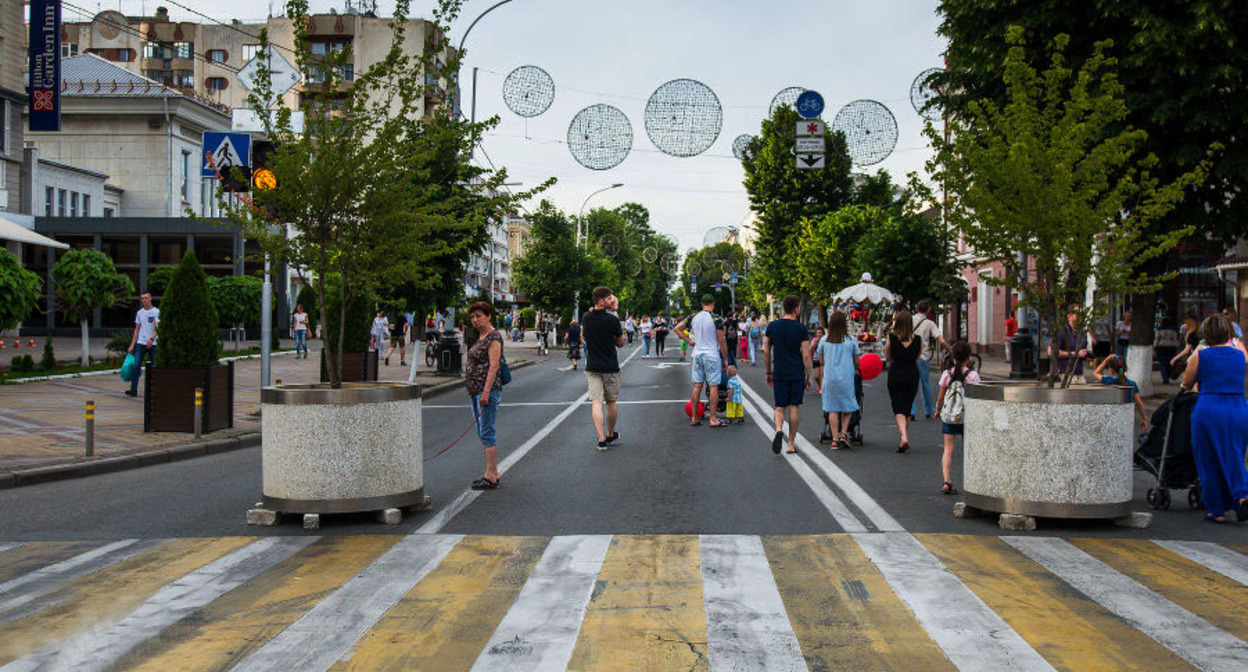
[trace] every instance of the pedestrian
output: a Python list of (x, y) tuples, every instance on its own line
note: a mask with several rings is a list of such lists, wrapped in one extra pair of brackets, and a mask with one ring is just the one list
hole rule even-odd
[(1009, 314), (1005, 322), (1005, 362), (1010, 364), (1012, 353), (1011, 343), (1018, 330), (1018, 322), (1016, 316), (1016, 310), (1011, 309)]
[(1154, 346), (1159, 370), (1161, 376), (1162, 384), (1168, 384), (1172, 376), (1172, 368), (1171, 361), (1176, 355), (1180, 341), (1180, 336), (1176, 324), (1175, 316), (1167, 314), (1162, 320), (1159, 328), (1156, 333)]
[(670, 329), (670, 321), (661, 313), (659, 313), (653, 323), (653, 329), (656, 357), (663, 358), (665, 351), (665, 345)]
[[(697, 410), (704, 385), (709, 387), (709, 403), (707, 407), (708, 425), (713, 428), (723, 427), (726, 423), (716, 417), (719, 400), (719, 386), (722, 382), (726, 355), (726, 344), (723, 322), (713, 314), (715, 300), (712, 294), (704, 294), (701, 298), (701, 311), (679, 323), (675, 330), (678, 337), (693, 347), (691, 370), (692, 387), (690, 401), (692, 408)], [(695, 411), (690, 418), (690, 426), (700, 426), (701, 418)]]
[(539, 315), (536, 319), (537, 339), (540, 347), (543, 353), (549, 349), (549, 322), (545, 315)]
[(956, 447), (956, 437), (964, 435), (964, 414), (965, 384), (981, 382), (979, 375), (970, 365), (971, 349), (966, 341), (957, 341), (951, 349), (953, 363), (952, 367), (943, 371), (939, 381), (939, 394), (937, 402), (942, 423), (943, 451), (941, 463), (943, 479), (943, 484), (940, 493), (953, 496), (959, 492), (952, 482), (952, 463), (953, 453)]
[(625, 327), (628, 346), (633, 343), (635, 334), (637, 327), (636, 322), (632, 315), (629, 315), (625, 323)]
[(1226, 318), (1233, 329), (1235, 338), (1243, 341), (1243, 332), (1239, 322), (1238, 312), (1229, 307), (1222, 309), (1222, 315)]
[(816, 327), (811, 347), (811, 355), (813, 379), (815, 390), (817, 394), (822, 394), (822, 381), (823, 377), (822, 364), (819, 351), (819, 347), (822, 343), (826, 335), (826, 331), (821, 327)]
[(1103, 315), (1093, 323), (1091, 331), (1091, 340), (1093, 357), (1101, 361), (1113, 352), (1113, 331), (1111, 318), (1107, 315)]
[(1129, 344), (1132, 325), (1132, 315), (1130, 311), (1123, 312), (1122, 318), (1117, 324), (1115, 328), (1115, 352), (1122, 361), (1126, 361)]
[(1226, 523), (1225, 511), (1235, 507), (1238, 522), (1248, 522), (1248, 473), (1245, 469), (1244, 451), (1248, 443), (1248, 406), (1244, 396), (1246, 360), (1243, 352), (1232, 345), (1234, 331), (1230, 323), (1222, 316), (1214, 315), (1205, 319), (1199, 331), (1206, 347), (1190, 356), (1180, 387), (1181, 393), (1199, 385), (1200, 394), (1193, 411), (1191, 420), (1193, 452), (1200, 481), (1202, 499), (1206, 509), (1205, 520), (1217, 523)]
[(296, 359), (300, 358), (307, 359), (308, 350), (307, 345), (308, 321), (308, 316), (304, 310), (302, 304), (297, 304), (295, 312), (292, 318), (292, 337), (294, 338), (296, 351)]
[(1179, 362), (1188, 357), (1200, 348), (1200, 328), (1194, 312), (1189, 312), (1183, 326), (1180, 330), (1180, 336), (1184, 346), (1182, 350), (1170, 359), (1170, 367), (1179, 366)]
[(577, 370), (579, 361), (581, 357), (581, 347), (582, 343), (580, 323), (576, 320), (572, 320), (569, 325), (564, 338), (565, 344), (568, 348), (567, 358), (572, 361), (571, 370)]
[(396, 322), (391, 328), (392, 333), (390, 342), (390, 346), (385, 357), (386, 364), (388, 367), (390, 358), (397, 346), (400, 353), (401, 365), (406, 367), (406, 344), (409, 337), (410, 324), (405, 313), (400, 312)]
[[(921, 355), (917, 363), (919, 374), (919, 382), (923, 400), (925, 420), (934, 417), (934, 401), (931, 386), (930, 375), (931, 363), (940, 353), (937, 347), (947, 350), (949, 346), (941, 334), (939, 328), (933, 320), (928, 317), (930, 307), (928, 301), (924, 300), (916, 304), (917, 312), (913, 317), (915, 338), (920, 342)], [(917, 396), (911, 408), (911, 420), (917, 415)]]
[(775, 407), (773, 414), (775, 432), (771, 446), (773, 453), (779, 454), (784, 437), (783, 426), (787, 414), (789, 426), (787, 442), (787, 453), (796, 453), (795, 442), (800, 418), (799, 413), (805, 392), (810, 389), (813, 375), (810, 346), (810, 332), (799, 316), (801, 298), (790, 294), (782, 300), (783, 317), (768, 324), (763, 339), (763, 355), (767, 384), (773, 387)]
[(756, 366), (758, 352), (761, 347), (762, 329), (759, 318), (757, 314), (753, 314), (749, 320), (747, 332), (748, 336), (749, 358), (751, 366)]
[[(376, 351), (379, 358), (382, 358), (382, 354), (385, 350), (390, 338), (390, 328), (388, 320), (381, 311), (378, 311), (373, 321), (370, 329), (372, 349)], [(388, 367), (388, 360), (386, 364)]]
[(737, 424), (744, 424), (744, 414), (742, 384), (738, 374), (737, 366), (729, 365), (726, 372), (728, 377), (727, 381), (728, 399), (725, 412), (726, 422), (731, 425), (735, 420)]
[(828, 424), (835, 432), (836, 448), (851, 449), (848, 432), (853, 413), (860, 410), (855, 391), (855, 379), (861, 353), (857, 340), (848, 335), (848, 319), (844, 312), (836, 311), (829, 318), (827, 335), (819, 346), (820, 359), (823, 363), (821, 398), (823, 412), (827, 414)]
[(502, 383), (499, 373), (503, 359), (504, 339), (493, 325), (493, 307), (487, 302), (475, 302), (469, 308), (469, 319), (480, 336), (474, 345), (468, 350), (465, 360), (465, 383), (479, 438), (483, 446), (485, 459), (485, 471), (482, 477), (472, 482), (471, 490), (487, 490), (499, 487), (500, 479), (497, 462), (498, 446), (496, 427), (497, 411), (502, 398)]
[(592, 403), (592, 418), (597, 437), (597, 449), (603, 452), (620, 437), (615, 429), (617, 420), (617, 404), (621, 378), (617, 350), (626, 343), (623, 327), (619, 318), (610, 312), (618, 306), (610, 289), (601, 286), (594, 289), (591, 295), (593, 306), (583, 317), (585, 343), (587, 348), (586, 374), (588, 382), (589, 399)]
[(727, 364), (731, 366), (735, 366), (739, 339), (739, 327), (735, 314), (730, 314), (724, 322)]
[(129, 389), (125, 391), (126, 396), (136, 397), (145, 358), (149, 357), (154, 365), (158, 336), (157, 332), (160, 320), (160, 310), (152, 305), (152, 296), (150, 292), (143, 292), (140, 296), (141, 308), (136, 312), (135, 321), (135, 328), (127, 352), (135, 355), (136, 365)]
[(639, 331), (641, 335), (643, 349), (642, 354), (642, 358), (649, 358), (650, 356), (653, 328), (653, 324), (647, 314), (640, 319)]
[(892, 409), (900, 436), (900, 441), (896, 453), (906, 453), (909, 449), (908, 432), (912, 407), (920, 385), (918, 361), (921, 357), (922, 347), (913, 330), (913, 316), (909, 311), (902, 309), (895, 314), (884, 350), (886, 359), (890, 362), (888, 369), (887, 385)]
[(1147, 432), (1149, 428), (1148, 418), (1142, 399), (1139, 395), (1139, 388), (1136, 382), (1127, 377), (1125, 361), (1118, 358), (1116, 354), (1111, 354), (1099, 363), (1091, 374), (1087, 376), (1088, 382), (1114, 386), (1126, 386), (1132, 390), (1132, 399), (1140, 419), (1142, 430)]
[(688, 352), (689, 347), (689, 343), (685, 340), (681, 338), (679, 348), (680, 354), (679, 361), (682, 362), (686, 361), (686, 357)]
[[(1069, 370), (1073, 370), (1073, 375), (1078, 376), (1083, 375), (1084, 360), (1088, 355), (1088, 341), (1086, 333), (1076, 327), (1080, 309), (1078, 305), (1072, 304), (1069, 308), (1067, 314), (1067, 322), (1058, 333), (1058, 359), (1055, 373), (1060, 376), (1065, 376)], [(1125, 348), (1118, 359), (1125, 362)]]

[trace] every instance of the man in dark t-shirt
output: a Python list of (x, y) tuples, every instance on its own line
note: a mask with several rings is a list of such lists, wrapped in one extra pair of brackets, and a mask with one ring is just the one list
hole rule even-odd
[(799, 409), (805, 393), (811, 387), (812, 369), (809, 331), (798, 317), (801, 301), (799, 297), (791, 295), (784, 298), (782, 303), (784, 318), (770, 322), (764, 334), (763, 346), (767, 383), (773, 387), (775, 400), (774, 420), (775, 432), (772, 443), (773, 452), (779, 454), (784, 436), (783, 425), (787, 409), (789, 425), (787, 453), (796, 453), (795, 442), (799, 419)]
[(588, 381), (589, 397), (592, 403), (592, 417), (598, 440), (597, 447), (601, 452), (620, 437), (615, 430), (617, 415), (616, 403), (620, 387), (620, 367), (616, 349), (626, 344), (621, 320), (609, 311), (616, 305), (612, 291), (605, 287), (596, 287), (592, 294), (593, 307), (582, 316), (583, 337), (587, 351), (586, 377)]

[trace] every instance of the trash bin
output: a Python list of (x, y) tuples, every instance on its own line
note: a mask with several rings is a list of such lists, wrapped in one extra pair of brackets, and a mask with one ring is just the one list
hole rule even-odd
[(462, 355), (458, 338), (454, 331), (448, 331), (443, 333), (439, 346), (438, 357), (435, 371), (439, 374), (458, 375), (462, 370)]

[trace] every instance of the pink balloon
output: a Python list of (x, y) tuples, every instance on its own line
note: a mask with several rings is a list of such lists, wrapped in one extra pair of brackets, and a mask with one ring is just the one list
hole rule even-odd
[(860, 372), (863, 380), (872, 380), (879, 376), (883, 369), (883, 362), (877, 354), (869, 353), (860, 357)]

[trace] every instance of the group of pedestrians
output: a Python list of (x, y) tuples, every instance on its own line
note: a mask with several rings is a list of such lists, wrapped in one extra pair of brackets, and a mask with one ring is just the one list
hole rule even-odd
[(652, 357), (661, 358), (665, 355), (666, 342), (672, 326), (670, 319), (662, 313), (658, 313), (653, 319), (648, 315), (644, 315), (637, 319), (630, 316), (624, 321), (624, 326), (627, 344), (632, 344), (634, 335), (639, 336), (642, 348), (642, 358), (648, 358)]

